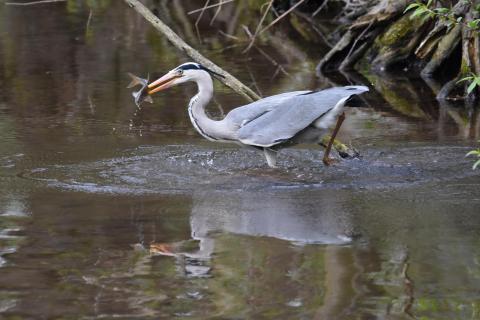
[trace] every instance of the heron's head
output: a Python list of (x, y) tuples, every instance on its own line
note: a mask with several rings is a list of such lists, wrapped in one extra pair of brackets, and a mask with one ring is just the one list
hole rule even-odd
[(210, 75), (213, 75), (223, 77), (223, 76), (207, 68), (200, 64), (193, 62), (189, 62), (181, 65), (173, 69), (166, 74), (160, 78), (154, 81), (148, 85), (148, 94), (153, 94), (171, 87), (185, 82), (192, 81), (198, 82), (207, 79), (211, 79)]

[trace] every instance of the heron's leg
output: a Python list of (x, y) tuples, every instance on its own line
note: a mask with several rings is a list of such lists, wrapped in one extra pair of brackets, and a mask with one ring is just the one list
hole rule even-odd
[(339, 116), (335, 127), (329, 142), (325, 151), (323, 159), (323, 163), (326, 165), (330, 165), (333, 159), (329, 158), (329, 154), (336, 136), (342, 124), (345, 119), (345, 114), (343, 111)]
[(276, 168), (277, 153), (278, 152), (268, 148), (264, 148), (264, 154), (266, 158), (267, 164), (272, 168)]

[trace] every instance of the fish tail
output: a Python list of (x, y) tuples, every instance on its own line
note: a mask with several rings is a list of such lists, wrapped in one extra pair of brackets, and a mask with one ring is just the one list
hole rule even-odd
[(135, 74), (129, 73), (128, 74), (132, 80), (128, 86), (127, 87), (127, 88), (131, 88), (136, 86), (139, 85), (144, 85), (149, 81), (145, 79), (144, 79), (134, 75)]

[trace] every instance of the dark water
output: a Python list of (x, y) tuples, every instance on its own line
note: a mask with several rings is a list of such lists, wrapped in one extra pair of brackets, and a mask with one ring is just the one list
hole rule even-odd
[[(436, 85), (399, 76), (334, 75), (332, 79), (317, 79), (312, 71), (321, 51), (290, 40), (279, 31), (272, 34), (260, 47), (284, 66), (289, 75), (275, 73), (276, 67), (257, 50), (242, 55), (243, 46), (223, 49), (236, 44), (216, 33), (218, 29), (241, 36), (239, 24), (248, 24), (253, 13), (243, 6), (226, 6), (211, 29), (208, 25), (211, 13), (200, 27), (203, 43), (196, 41), (194, 19), (185, 13), (204, 4), (187, 1), (158, 1), (162, 17), (204, 53), (265, 95), (284, 91), (351, 83), (368, 83), (372, 91), (365, 96), (365, 107), (350, 110), (341, 138), (353, 144), (362, 154), (361, 159), (345, 160), (327, 169), (321, 164), (322, 150), (314, 146), (302, 146), (282, 152), (278, 169), (268, 169), (261, 155), (234, 146), (208, 143), (193, 130), (186, 113), (187, 100), (196, 92), (193, 86), (178, 87), (155, 97), (155, 104), (137, 111), (129, 92), (127, 72), (158, 75), (187, 60), (120, 1), (70, 1), (66, 3), (18, 8), (0, 5), (0, 319), (177, 319), (480, 319), (480, 188), (478, 172), (471, 171), (472, 161), (463, 157), (479, 137), (478, 111), (437, 103), (433, 98)], [(216, 83), (216, 101), (209, 110), (216, 117), (245, 101)]]

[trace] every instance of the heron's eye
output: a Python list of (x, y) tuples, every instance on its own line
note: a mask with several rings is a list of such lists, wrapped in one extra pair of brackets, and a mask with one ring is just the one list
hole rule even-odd
[(182, 69), (178, 69), (177, 74), (178, 72), (178, 75), (182, 76), (183, 74), (183, 70)]

